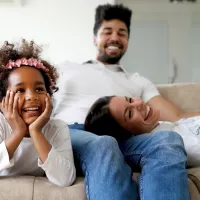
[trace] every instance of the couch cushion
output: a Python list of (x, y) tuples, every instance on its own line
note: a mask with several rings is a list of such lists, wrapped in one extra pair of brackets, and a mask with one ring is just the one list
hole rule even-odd
[(0, 177), (0, 200), (32, 200), (33, 198), (33, 186), (35, 177), (29, 176), (19, 176), (15, 177)]
[(34, 189), (33, 200), (87, 200), (86, 198), (85, 191), (84, 178), (82, 177), (78, 177), (73, 185), (69, 187), (60, 187), (53, 184), (49, 182), (47, 178), (43, 177), (36, 177), (35, 180)]

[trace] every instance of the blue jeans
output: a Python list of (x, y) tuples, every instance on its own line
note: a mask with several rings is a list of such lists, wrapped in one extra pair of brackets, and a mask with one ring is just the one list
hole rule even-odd
[[(177, 133), (173, 132), (165, 131), (149, 134), (145, 134), (131, 137), (127, 140), (118, 143), (115, 139), (109, 136), (100, 136), (84, 131), (82, 125), (76, 123), (76, 124), (69, 126), (73, 150), (75, 158), (79, 163), (85, 177), (86, 193), (88, 200), (161, 200), (190, 200), (188, 180), (187, 179), (186, 163), (187, 159), (182, 139)], [(141, 174), (138, 179), (138, 186), (132, 179), (132, 174), (137, 169), (141, 169)]]

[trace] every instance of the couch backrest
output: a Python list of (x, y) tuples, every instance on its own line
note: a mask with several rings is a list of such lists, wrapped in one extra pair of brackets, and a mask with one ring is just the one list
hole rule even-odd
[(200, 83), (176, 83), (174, 84), (167, 84), (157, 85), (158, 89), (159, 90), (161, 95), (166, 99), (169, 100), (181, 108), (185, 111), (192, 112), (200, 112)]

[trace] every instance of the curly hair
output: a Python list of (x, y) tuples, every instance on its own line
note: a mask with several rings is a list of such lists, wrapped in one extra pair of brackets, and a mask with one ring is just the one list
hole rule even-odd
[(97, 33), (101, 25), (104, 20), (108, 20), (117, 19), (125, 23), (127, 27), (128, 31), (128, 35), (130, 35), (130, 27), (132, 12), (129, 8), (125, 7), (121, 4), (114, 5), (108, 4), (104, 4), (106, 5), (100, 5), (96, 8), (95, 21), (94, 27), (93, 30), (94, 35), (97, 35)]
[(127, 139), (132, 136), (132, 134), (119, 125), (119, 124), (112, 116), (109, 110), (108, 106), (111, 100), (114, 96), (104, 96), (106, 97), (102, 97), (95, 101), (93, 105), (91, 107), (87, 115), (85, 120), (84, 127), (85, 130), (93, 133), (99, 135), (108, 135), (114, 137), (116, 140), (121, 141)]
[(42, 69), (38, 69), (41, 73), (44, 79), (45, 85), (47, 92), (51, 95), (53, 94), (53, 90), (54, 90), (58, 89), (56, 87), (52, 88), (51, 87), (51, 83), (52, 81), (55, 85), (58, 77), (58, 74), (55, 67), (46, 61), (41, 59), (42, 48), (43, 47), (38, 45), (33, 41), (28, 42), (28, 41), (24, 39), (20, 41), (20, 43), (13, 44), (6, 41), (4, 43), (0, 48), (0, 103), (5, 95), (6, 95), (6, 91), (8, 87), (8, 80), (10, 73), (16, 68), (9, 69), (5, 69), (5, 67), (8, 63), (10, 61), (15, 61), (18, 59), (24, 58), (28, 59), (30, 58), (34, 58), (41, 61), (41, 62), (48, 70), (48, 72), (44, 72)]

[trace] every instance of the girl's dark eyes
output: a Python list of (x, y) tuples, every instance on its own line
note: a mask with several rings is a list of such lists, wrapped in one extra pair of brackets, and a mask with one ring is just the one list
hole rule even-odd
[[(35, 89), (37, 92), (42, 92), (46, 90), (42, 87), (39, 87)], [(22, 88), (18, 88), (16, 91), (16, 93), (21, 93), (26, 91)]]
[(129, 103), (132, 103), (132, 98), (129, 98)]
[(24, 92), (24, 89), (22, 88), (20, 88), (16, 90), (16, 93), (19, 93)]
[(39, 88), (36, 88), (36, 91), (42, 92), (40, 91), (45, 91), (45, 89), (41, 87), (37, 87)]

